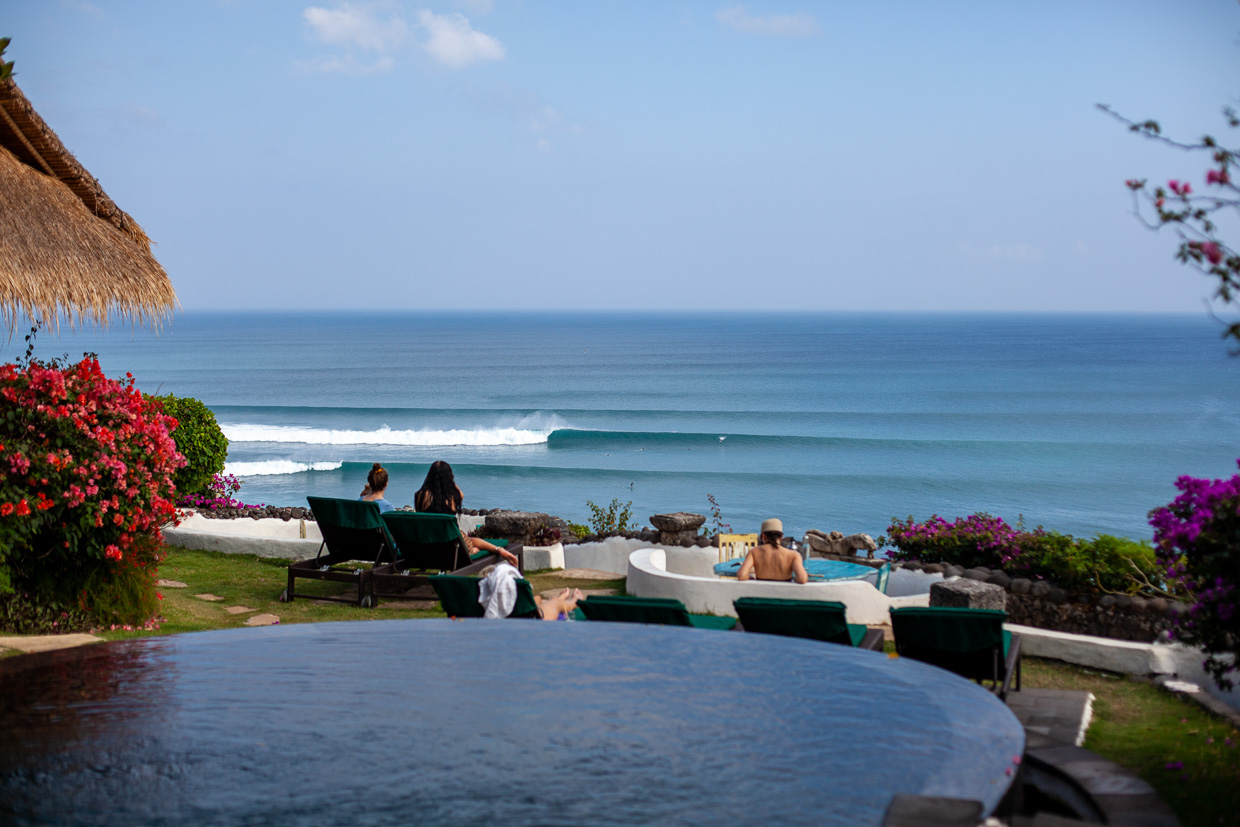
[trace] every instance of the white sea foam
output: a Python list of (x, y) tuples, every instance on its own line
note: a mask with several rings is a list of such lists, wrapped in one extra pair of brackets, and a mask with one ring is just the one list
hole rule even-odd
[(284, 475), (312, 471), (329, 471), (341, 468), (343, 463), (339, 461), (301, 462), (286, 460), (269, 460), (249, 462), (231, 462), (226, 464), (225, 473), (240, 477), (251, 476)]
[(325, 445), (363, 445), (434, 446), (512, 446), (545, 443), (554, 427), (486, 427), (474, 429), (437, 430), (433, 429), (395, 430), (387, 426), (374, 430), (337, 430), (308, 427), (237, 423), (220, 425), (229, 442), (265, 442)]

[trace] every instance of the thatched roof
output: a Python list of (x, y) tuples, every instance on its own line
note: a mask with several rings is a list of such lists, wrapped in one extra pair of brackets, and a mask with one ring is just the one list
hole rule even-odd
[(115, 315), (129, 322), (158, 324), (173, 308), (177, 300), (167, 274), (151, 253), (151, 242), (138, 224), (109, 198), (95, 178), (69, 152), (11, 79), (0, 80), (0, 314), (11, 336), (19, 314), (57, 326), (62, 317), (74, 325), (90, 320), (104, 326)]

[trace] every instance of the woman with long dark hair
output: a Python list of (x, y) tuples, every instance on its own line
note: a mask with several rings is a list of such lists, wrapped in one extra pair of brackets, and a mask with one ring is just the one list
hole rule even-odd
[[(451, 466), (446, 461), (434, 461), (430, 467), (422, 487), (416, 494), (414, 500), (415, 507), (419, 512), (457, 515), (460, 511), (463, 495), (456, 483)], [(472, 552), (483, 550), (495, 552), (512, 565), (518, 566), (518, 560), (515, 555), (482, 539), (466, 536), (466, 542)]]

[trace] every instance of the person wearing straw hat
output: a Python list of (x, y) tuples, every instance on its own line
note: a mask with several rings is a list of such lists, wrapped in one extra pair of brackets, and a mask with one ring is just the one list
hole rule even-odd
[(780, 543), (783, 536), (783, 528), (781, 520), (773, 518), (764, 521), (761, 526), (760, 533), (761, 544), (752, 549), (745, 558), (737, 575), (738, 582), (748, 580), (751, 576), (755, 579), (787, 582), (791, 580), (801, 584), (808, 583), (808, 576), (799, 553), (783, 547)]

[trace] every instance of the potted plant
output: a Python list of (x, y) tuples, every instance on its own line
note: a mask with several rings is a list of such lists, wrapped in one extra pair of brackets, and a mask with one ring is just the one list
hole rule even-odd
[(541, 522), (531, 534), (529, 541), (524, 548), (524, 561), (526, 570), (555, 569), (564, 569), (564, 554), (560, 530)]

